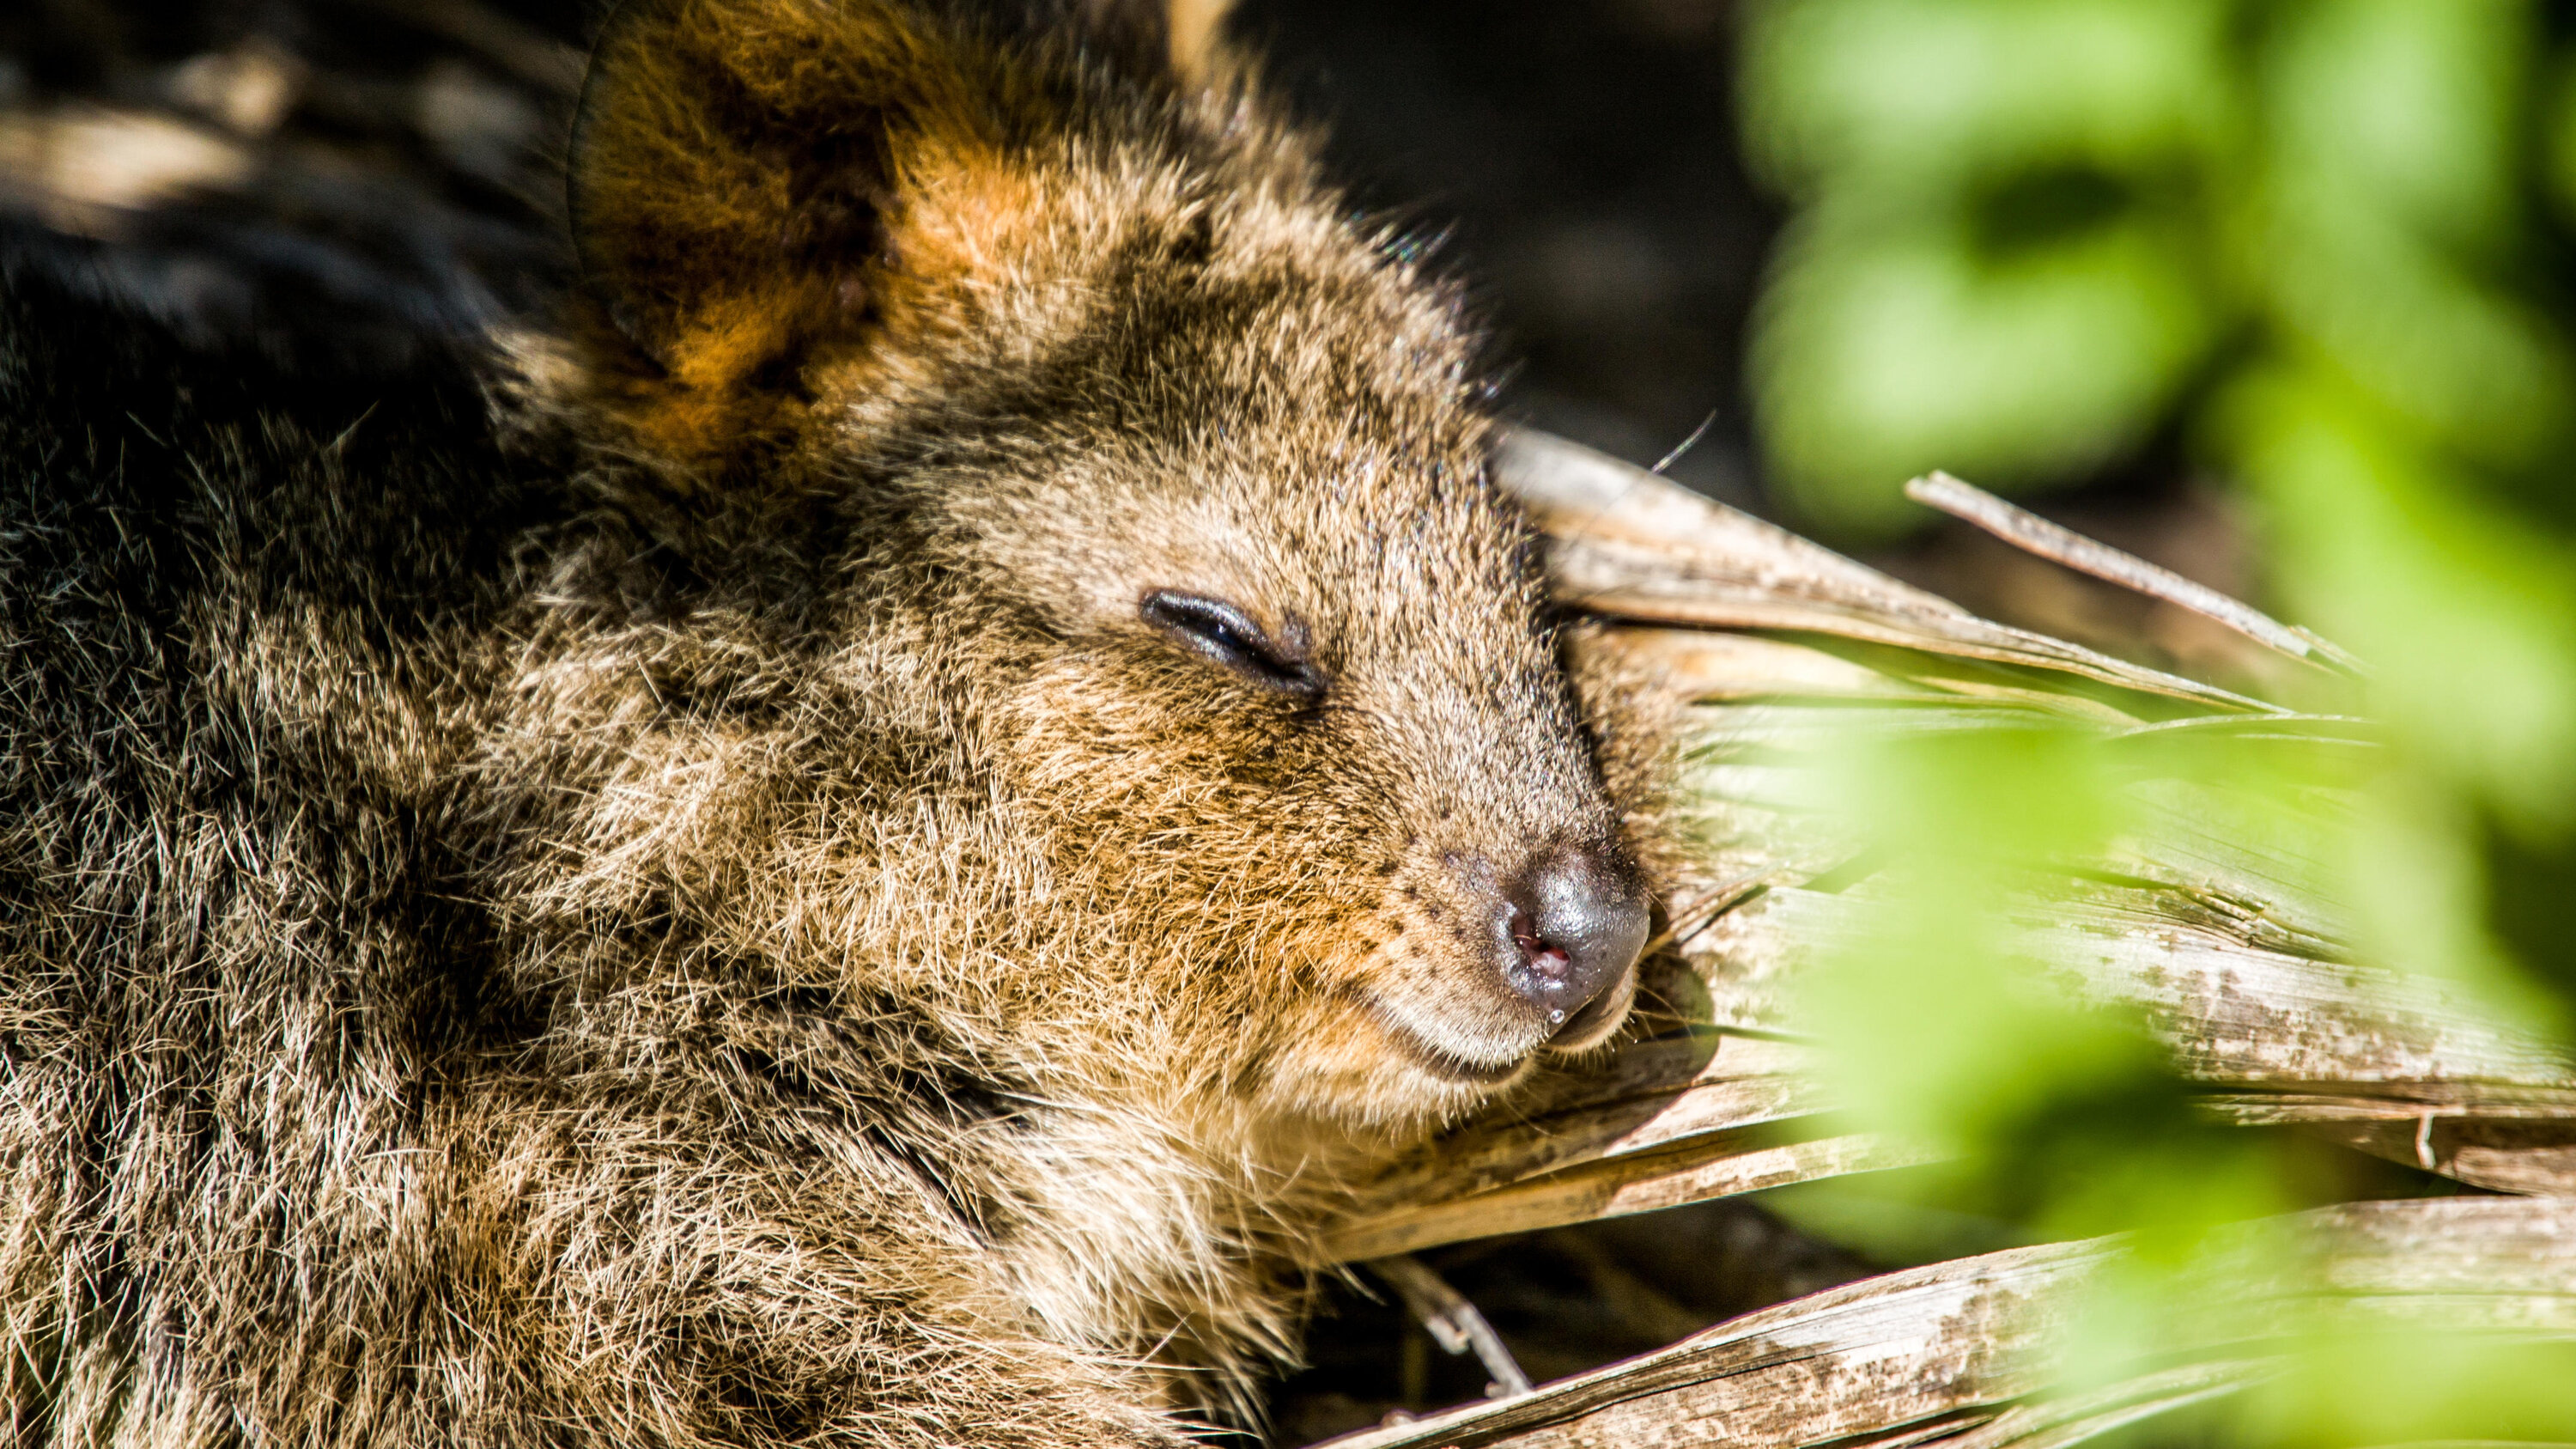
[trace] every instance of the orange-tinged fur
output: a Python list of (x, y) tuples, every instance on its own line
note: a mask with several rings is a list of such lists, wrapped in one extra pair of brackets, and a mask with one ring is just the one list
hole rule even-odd
[[(1336, 1203), (1379, 1164), (1529, 1078), (1556, 1029), (1496, 976), (1487, 882), (1557, 845), (1625, 871), (1629, 828), (1565, 669), (1524, 520), (1492, 487), (1473, 339), (1451, 296), (1349, 215), (1224, 54), (1115, 2), (968, 13), (883, 0), (648, 0), (610, 23), (572, 162), (586, 286), (562, 319), (401, 391), (283, 396), (258, 374), (172, 364), (141, 341), (72, 346), (85, 318), (33, 297), (0, 314), (0, 698), (11, 772), (0, 776), (0, 1377), (24, 1443), (1080, 1445), (1171, 1442), (1184, 1415), (1241, 1411), (1261, 1364), (1291, 1354), (1303, 1280)], [(1141, 611), (1156, 590), (1225, 601), (1323, 682), (1294, 694), (1196, 652)]]

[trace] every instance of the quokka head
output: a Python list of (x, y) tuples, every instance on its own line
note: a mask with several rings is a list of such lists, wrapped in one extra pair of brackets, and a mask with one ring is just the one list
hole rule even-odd
[(912, 910), (943, 919), (835, 939), (854, 958), (933, 938), (957, 947), (920, 971), (984, 972), (1032, 1028), (1082, 1034), (1084, 1071), (1216, 1093), (1262, 1116), (1391, 1128), (1449, 1117), (1524, 1073), (1537, 1054), (1601, 1043), (1627, 1015), (1650, 902), (1570, 686), (1528, 523), (1490, 482), (1484, 392), (1455, 299), (1319, 183), (1304, 138), (1273, 122), (1232, 61), (1141, 4), (965, 9), (872, 0), (636, 0), (612, 22), (595, 61), (575, 145), (573, 213), (590, 292), (575, 348), (576, 410), (673, 517), (711, 537), (830, 515), (843, 619), (876, 653), (803, 684), (830, 737), (927, 730), (902, 789), (941, 791), (981, 843), (961, 856), (885, 825), (903, 792), (880, 776), (852, 785), (879, 814), (799, 827), (804, 840), (837, 835), (846, 872), (922, 879)]

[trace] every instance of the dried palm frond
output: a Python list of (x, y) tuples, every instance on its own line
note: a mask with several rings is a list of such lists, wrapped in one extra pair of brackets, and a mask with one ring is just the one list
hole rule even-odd
[(1863, 1280), (1726, 1322), (1656, 1353), (1545, 1385), (1528, 1395), (1478, 1404), (1334, 1441), (1340, 1449), (1403, 1449), (1721, 1443), (1732, 1446), (1941, 1444), (1947, 1449), (2059, 1446), (2280, 1374), (2285, 1350), (2320, 1319), (2315, 1282), (2330, 1281), (2338, 1310), (2355, 1325), (2562, 1336), (2576, 1331), (2576, 1202), (2542, 1199), (2464, 1198), (2352, 1204), (2232, 1229), (2206, 1275), (2226, 1296), (2195, 1328), (2201, 1356), (2057, 1396), (2072, 1300), (2088, 1278), (2117, 1263), (2119, 1245), (2098, 1241), (2014, 1249)]
[[(1792, 1009), (1798, 980), (1891, 908), (1867, 891), (1866, 831), (1816, 804), (1805, 777), (1848, 741), (2043, 720), (2085, 732), (2117, 761), (2138, 821), (2099, 858), (2057, 862), (1996, 906), (2015, 955), (2042, 963), (2080, 997), (2140, 1012), (2217, 1121), (2301, 1129), (2470, 1184), (2515, 1193), (2576, 1195), (2576, 1063), (2423, 979), (2355, 961), (2346, 911), (2317, 861), (2349, 805), (2331, 783), (2283, 801), (2243, 799), (2223, 781), (2159, 769), (2157, 750), (2173, 739), (2224, 734), (2235, 749), (2331, 760), (2377, 748), (2367, 721), (2291, 709), (1986, 620), (1646, 472), (1542, 435), (1519, 433), (1503, 451), (1505, 480), (1541, 515), (1559, 597), (1607, 624), (1592, 643), (1670, 695), (1694, 853), (1666, 901), (1670, 1014), (1606, 1062), (1558, 1077), (1507, 1117), (1465, 1125), (1382, 1178), (1332, 1241), (1341, 1259), (1360, 1260), (1926, 1160), (1930, 1149), (1837, 1126), (1834, 1093)], [(2258, 1268), (2209, 1325), (2209, 1352), (2076, 1399), (2048, 1399), (2055, 1329), (2077, 1282), (2121, 1249), (2101, 1242), (2013, 1250), (1870, 1279), (1720, 1325), (1661, 1351), (1510, 1398), (1342, 1441), (1349, 1444), (2062, 1444), (2274, 1373), (2276, 1348), (2230, 1338), (2314, 1281)], [(2576, 1210), (2555, 1202), (2461, 1200), (2348, 1206), (2239, 1230), (2237, 1252), (2332, 1264), (2333, 1299), (2361, 1314), (2529, 1332), (2576, 1328)], [(2075, 545), (2009, 506), (1944, 478), (1922, 492), (2066, 563), (2169, 595), (2333, 676), (2354, 667), (2328, 644), (2094, 544)]]

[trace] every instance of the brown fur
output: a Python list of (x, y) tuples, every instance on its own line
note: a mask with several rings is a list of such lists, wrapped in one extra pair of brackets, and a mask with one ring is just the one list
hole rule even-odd
[[(1507, 1001), (1465, 926), (1479, 880), (1566, 840), (1619, 856), (1621, 826), (1549, 626), (1527, 525), (1486, 479), (1487, 426), (1455, 302), (1346, 214), (1227, 60), (1129, 13), (935, 14), (889, 0), (668, 0), (611, 25), (575, 157), (578, 230), (592, 289), (562, 327), (509, 339), (502, 359), (379, 395), (289, 397), (250, 364), (195, 365), (46, 298), (16, 297), (0, 327), (0, 1156), (0, 1372), (19, 1443), (1089, 1445), (1168, 1441), (1180, 1412), (1239, 1410), (1258, 1363), (1287, 1354), (1315, 1231), (1356, 1176), (1526, 1077), (1550, 1030)], [(1156, 588), (1229, 600), (1324, 673), (1319, 699), (1264, 689), (1139, 620)]]

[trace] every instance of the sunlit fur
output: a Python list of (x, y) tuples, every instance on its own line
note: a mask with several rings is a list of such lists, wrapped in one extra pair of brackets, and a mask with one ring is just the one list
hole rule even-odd
[[(433, 379), (406, 396), (275, 398), (241, 369), (181, 366), (53, 304), (20, 298), (0, 323), (0, 901), (0, 1369), (22, 1443), (1079, 1445), (1160, 1441), (1181, 1413), (1239, 1410), (1257, 1364), (1288, 1353), (1315, 1233), (1370, 1168), (1526, 1078), (1553, 1028), (1503, 987), (1477, 934), (1475, 881), (1569, 840), (1621, 858), (1624, 825), (1547, 620), (1528, 525), (1492, 488), (1471, 338), (1450, 297), (1356, 224), (1224, 56), (1175, 67), (1145, 20), (1070, 6), (1041, 25), (919, 12), (887, 0), (670, 0), (613, 23), (574, 166), (588, 292), (559, 325), (501, 339), (475, 392)], [(1230, 601), (1324, 672), (1320, 700), (1276, 692), (1184, 649), (1137, 616), (1157, 588)]]

